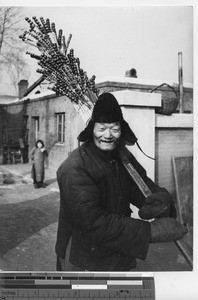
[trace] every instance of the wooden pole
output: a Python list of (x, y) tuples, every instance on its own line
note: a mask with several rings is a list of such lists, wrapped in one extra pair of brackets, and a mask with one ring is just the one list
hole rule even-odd
[(24, 94), (23, 97), (27, 96), (32, 90), (33, 90), (40, 84), (44, 81), (45, 77), (43, 76), (42, 76), (31, 86), (30, 86)]
[(182, 58), (182, 52), (179, 52), (178, 55), (178, 69), (179, 85), (179, 97), (180, 109), (180, 113), (183, 113), (184, 112), (183, 101), (183, 73)]
[(152, 193), (149, 188), (146, 184), (142, 178), (133, 166), (132, 164), (123, 150), (119, 150), (121, 151), (119, 152), (121, 160), (124, 166), (128, 172), (139, 188), (142, 193), (145, 197), (146, 198), (152, 194)]

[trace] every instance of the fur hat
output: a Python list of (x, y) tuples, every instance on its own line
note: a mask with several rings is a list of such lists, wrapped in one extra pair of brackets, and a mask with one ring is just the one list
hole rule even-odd
[(87, 127), (79, 134), (78, 138), (79, 142), (84, 142), (93, 138), (93, 131), (95, 122), (102, 123), (109, 123), (120, 122), (121, 128), (121, 139), (128, 145), (133, 145), (136, 143), (137, 139), (135, 135), (123, 117), (122, 111), (115, 97), (110, 93), (104, 93), (99, 96), (92, 113), (92, 116), (88, 123)]

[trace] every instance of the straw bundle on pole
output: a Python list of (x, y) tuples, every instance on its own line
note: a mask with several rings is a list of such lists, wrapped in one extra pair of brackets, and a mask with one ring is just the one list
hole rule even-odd
[(38, 61), (38, 67), (37, 72), (42, 74), (42, 78), (48, 81), (53, 86), (48, 88), (52, 90), (58, 95), (65, 95), (79, 108), (77, 109), (86, 113), (91, 110), (98, 97), (98, 91), (95, 85), (95, 75), (88, 79), (87, 73), (82, 69), (79, 58), (74, 56), (74, 50), (69, 48), (70, 42), (72, 37), (71, 33), (66, 41), (62, 28), (57, 32), (55, 24), (48, 19), (33, 17), (31, 21), (28, 17), (24, 19), (29, 23), (29, 31), (25, 31), (20, 37), (24, 42), (34, 47), (39, 54), (28, 52), (26, 53)]

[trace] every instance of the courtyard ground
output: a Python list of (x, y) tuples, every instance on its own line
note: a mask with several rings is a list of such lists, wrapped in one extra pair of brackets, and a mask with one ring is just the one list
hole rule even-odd
[[(34, 189), (31, 177), (31, 164), (0, 165), (0, 269), (4, 271), (56, 271), (56, 262), (55, 247), (59, 207), (59, 191), (56, 179), (56, 170), (45, 168), (45, 176), (46, 188)], [(138, 260), (137, 271), (190, 271), (191, 267), (175, 243), (150, 244), (146, 261), (142, 261)]]

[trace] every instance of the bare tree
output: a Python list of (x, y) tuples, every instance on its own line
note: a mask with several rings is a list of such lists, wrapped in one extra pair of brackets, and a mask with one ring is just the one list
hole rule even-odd
[(6, 52), (9, 51), (9, 53), (12, 48), (20, 50), (20, 47), (21, 43), (18, 37), (20, 33), (23, 29), (21, 28), (22, 18), (23, 18), (22, 13), (22, 8), (18, 7), (0, 7), (0, 64), (4, 63), (6, 61), (7, 55), (6, 57)]
[(23, 42), (19, 39), (19, 35), (24, 31), (23, 24), (24, 17), (23, 14), (23, 9), (20, 7), (9, 7), (3, 6), (5, 7), (0, 7), (0, 72), (8, 75), (10, 83), (17, 91), (17, 84), (21, 76), (28, 75), (28, 66), (25, 60), (25, 53), (27, 49)]

